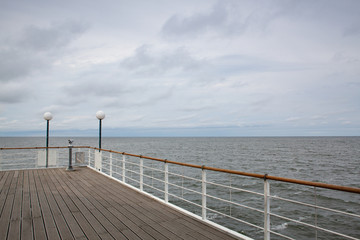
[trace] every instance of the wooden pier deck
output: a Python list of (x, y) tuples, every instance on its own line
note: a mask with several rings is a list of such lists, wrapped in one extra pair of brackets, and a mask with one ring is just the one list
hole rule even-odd
[(59, 168), (51, 169), (0, 171), (0, 239), (125, 239), (237, 239), (234, 237), (205, 223), (184, 214), (130, 188), (85, 167), (81, 167), (72, 172)]

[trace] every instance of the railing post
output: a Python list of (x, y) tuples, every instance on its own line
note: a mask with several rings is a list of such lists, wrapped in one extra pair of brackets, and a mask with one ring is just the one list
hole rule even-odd
[(125, 168), (125, 163), (126, 159), (124, 154), (123, 156), (122, 169), (122, 180), (125, 184), (126, 179), (125, 176), (125, 171), (126, 173)]
[(265, 174), (264, 179), (264, 240), (270, 240), (270, 184), (268, 180), (266, 178), (267, 174)]
[(143, 191), (143, 157), (142, 159), (140, 155), (140, 191)]
[(90, 168), (91, 164), (91, 150), (89, 147), (88, 152), (88, 165)]
[(206, 170), (203, 168), (205, 167), (203, 164), (202, 169), (202, 219), (205, 220), (207, 219), (206, 214)]
[(109, 164), (110, 164), (109, 168), (110, 172), (110, 176), (112, 177), (112, 165), (113, 167), (112, 160), (112, 154), (110, 151), (110, 155), (109, 158), (110, 156)]
[(168, 202), (168, 164), (166, 158), (165, 160), (164, 164), (165, 162), (164, 169), (165, 167), (164, 171), (165, 169), (165, 174), (164, 178), (165, 176), (164, 182), (165, 180), (165, 194), (164, 199), (167, 204)]

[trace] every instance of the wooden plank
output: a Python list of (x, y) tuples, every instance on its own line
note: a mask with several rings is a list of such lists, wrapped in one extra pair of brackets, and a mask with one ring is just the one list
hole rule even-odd
[(5, 186), (5, 188), (6, 190), (5, 183), (7, 180), (7, 178), (10, 173), (7, 171), (5, 172), (1, 172), (0, 185), (0, 194), (1, 194)]
[(74, 188), (78, 190), (78, 192), (84, 199), (88, 200), (83, 204), (86, 204), (86, 208), (91, 209), (91, 212), (96, 219), (100, 222), (107, 232), (111, 234), (111, 236), (117, 239), (124, 238), (124, 236), (119, 229), (119, 223), (120, 227), (124, 225), (119, 221), (116, 222), (117, 219), (113, 216), (111, 212), (110, 212), (99, 202), (100, 196), (93, 197), (96, 195), (96, 189), (89, 188), (89, 184), (84, 184), (81, 180), (76, 177), (80, 175), (75, 172), (68, 172), (62, 174), (66, 175), (70, 174), (75, 176), (74, 181), (70, 182)]
[(0, 239), (6, 239), (8, 234), (11, 217), (11, 212), (12, 212), (15, 195), (17, 180), (18, 180), (17, 176), (16, 171), (12, 171), (10, 175), (9, 181), (7, 187), (8, 187), (8, 191), (3, 191), (6, 192), (6, 197), (1, 214), (0, 219)]
[(24, 238), (28, 238), (33, 235), (33, 230), (32, 232), (33, 226), (31, 225), (33, 225), (31, 213), (30, 191), (29, 180), (29, 171), (24, 171), (23, 190), (22, 212), (21, 235), (21, 236), (24, 240)]
[(4, 207), (5, 202), (9, 191), (12, 179), (12, 176), (13, 172), (6, 172), (6, 173), (3, 177), (1, 182), (0, 203), (0, 215), (2, 214)]
[(16, 187), (14, 199), (12, 212), (11, 213), (9, 229), (8, 236), (9, 239), (20, 239), (21, 216), (22, 196), (23, 175), (24, 175), (23, 171), (17, 171), (15, 172), (19, 174), (14, 174), (14, 177), (17, 176)]
[(31, 239), (33, 235), (35, 239), (150, 239), (227, 239), (225, 240), (236, 239), (230, 235), (214, 228), (208, 224), (188, 216), (130, 188), (106, 177), (88, 168), (80, 168), (76, 171), (71, 172), (60, 169), (52, 169), (9, 171), (0, 175), (1, 190), (0, 195), (0, 239)]
[(155, 230), (155, 229), (148, 225), (143, 226), (139, 227), (144, 231), (150, 235), (155, 239), (160, 240), (172, 239), (174, 238), (165, 237), (162, 233)]
[(57, 180), (54, 176), (57, 172), (56, 170), (52, 169), (49, 172), (49, 178), (52, 180), (48, 182), (48, 184), (51, 189), (55, 189), (57, 190), (59, 194), (54, 195), (54, 198), (57, 203), (66, 222), (66, 223), (75, 239), (87, 238), (86, 237), (84, 233), (69, 209), (65, 202), (63, 198), (67, 198), (68, 197), (66, 193)]
[[(132, 204), (133, 202), (127, 199), (123, 200), (124, 196), (135, 193), (139, 194), (131, 190), (127, 192), (128, 194), (121, 193), (120, 195), (116, 194), (119, 187), (123, 188), (118, 182), (102, 177), (101, 179), (96, 178), (96, 182), (93, 182), (93, 193), (95, 194), (99, 194), (98, 197), (106, 196), (101, 201), (101, 203), (106, 202), (110, 202), (117, 203), (109, 208), (110, 212), (114, 214), (117, 218), (122, 220), (127, 227), (133, 231), (139, 236), (143, 239), (152, 239), (150, 238), (160, 239), (165, 238), (159, 232), (155, 230), (151, 227), (145, 222), (140, 219), (137, 215), (141, 215), (143, 214), (138, 212), (134, 213), (128, 210), (133, 208), (125, 204)], [(144, 231), (140, 226), (148, 226), (148, 229), (151, 229), (155, 236)], [(106, 189), (109, 181), (116, 183), (114, 186), (111, 186), (111, 189)], [(168, 235), (170, 235), (171, 239), (177, 239), (176, 236), (168, 232)], [(85, 179), (90, 182), (94, 181), (94, 177)], [(161, 229), (162, 232), (166, 232), (165, 229)], [(86, 189), (84, 185), (84, 189)], [(111, 194), (108, 193), (111, 192)], [(121, 202), (121, 204), (118, 203)]]
[[(180, 218), (176, 220), (177, 223), (182, 225), (191, 230), (191, 235), (193, 236), (197, 236), (198, 239), (211, 239), (216, 240), (220, 238), (225, 240), (228, 239), (232, 239), (234, 238), (226, 233), (216, 230), (212, 227), (204, 223), (197, 221), (193, 219), (188, 219)], [(200, 227), (204, 229), (206, 231), (201, 231), (201, 234), (197, 231)]]
[(1, 192), (1, 187), (2, 179), (7, 172), (5, 171), (0, 171), (0, 190)]
[[(117, 219), (113, 218), (109, 220), (103, 216), (106, 212), (106, 209), (101, 206), (94, 198), (90, 193), (85, 191), (82, 187), (82, 185), (77, 185), (78, 181), (72, 181), (73, 187), (74, 187), (80, 191), (87, 200), (95, 207), (92, 211), (93, 214), (104, 227), (111, 235), (113, 237), (117, 239), (124, 238), (124, 236), (118, 229), (113, 226), (118, 224), (112, 222), (116, 220)], [(68, 172), (68, 174), (72, 174), (72, 172)], [(108, 213), (109, 216), (111, 216), (111, 213)], [(104, 235), (99, 235), (102, 236)]]
[(29, 188), (30, 192), (31, 212), (33, 228), (33, 235), (35, 239), (46, 239), (46, 235), (45, 228), (42, 216), (42, 214), (39, 201), (37, 188), (36, 188), (34, 172), (30, 170), (29, 173)]
[(43, 240), (48, 239), (46, 233), (45, 228), (44, 221), (42, 217), (32, 218), (33, 225), (34, 239), (39, 240)]
[[(68, 200), (71, 200), (74, 204), (78, 210), (79, 211), (72, 212), (72, 213), (81, 227), (86, 236), (93, 239), (99, 239), (99, 235), (98, 234), (104, 233), (106, 232), (104, 228), (102, 226), (85, 206), (81, 200), (80, 199), (80, 198), (84, 198), (80, 195), (79, 195), (77, 190), (71, 187), (72, 186), (70, 181), (68, 180), (72, 180), (72, 176), (67, 176), (65, 177), (60, 174), (55, 176), (59, 180), (57, 181), (62, 181), (66, 183), (67, 186), (64, 189), (68, 196)], [(86, 199), (82, 199), (85, 200), (86, 202)]]
[(48, 239), (60, 239), (60, 238), (54, 219), (51, 211), (50, 206), (45, 195), (45, 192), (41, 180), (45, 170), (35, 170), (34, 173), (35, 183), (38, 194), (40, 208), (41, 208), (42, 217), (44, 224), (46, 235)]
[(69, 187), (66, 180), (64, 180), (59, 172), (59, 170), (55, 169), (57, 170), (54, 170), (53, 178), (54, 184), (58, 186), (58, 189), (62, 188), (61, 189), (62, 194), (62, 198), (69, 211), (68, 215), (69, 214), (72, 215), (74, 219), (77, 223), (84, 234), (86, 236), (90, 239), (100, 239), (99, 237), (92, 227), (80, 211), (80, 210), (75, 204), (73, 200), (75, 198), (76, 200), (76, 197)]
[[(203, 239), (218, 239), (224, 237), (224, 239), (234, 239), (234, 237), (228, 234), (218, 230), (207, 224), (191, 217), (187, 216), (180, 212), (150, 198), (146, 201), (141, 200), (133, 201), (131, 200), (138, 197), (144, 200), (144, 196), (125, 187), (124, 186), (120, 192), (115, 191), (118, 189), (114, 186), (119, 183), (111, 180), (112, 184), (108, 183), (98, 191), (110, 190), (115, 194), (116, 198), (121, 198), (123, 203), (127, 203), (125, 207), (116, 207), (122, 212), (126, 212), (126, 215), (129, 219), (132, 216), (141, 217), (142, 222), (137, 222), (138, 226), (142, 226), (143, 225), (149, 227), (154, 230), (162, 233), (167, 232), (167, 234), (173, 238), (176, 234), (182, 237), (191, 238), (191, 236), (196, 236)], [(174, 224), (178, 228), (189, 229), (188, 222), (195, 224), (194, 230), (184, 231), (179, 232), (172, 228)], [(178, 222), (168, 225), (169, 222), (178, 219), (184, 220), (184, 222)], [(203, 234), (198, 234), (199, 229), (208, 229), (201, 232)], [(160, 226), (160, 223), (166, 223), (166, 224)], [(101, 183), (98, 179), (97, 183)], [(219, 236), (215, 235), (219, 232)], [(138, 194), (140, 196), (133, 196)]]
[[(118, 182), (111, 180), (110, 181), (113, 184), (109, 184), (109, 180), (109, 179), (102, 177), (103, 183), (100, 179), (96, 179), (97, 184), (101, 185), (101, 187), (97, 188), (98, 192), (103, 192), (105, 194), (111, 190), (112, 195), (105, 195), (107, 200), (113, 198), (122, 203), (116, 205), (110, 210), (115, 214), (117, 214), (118, 218), (122, 219), (129, 228), (133, 230), (138, 234), (146, 231), (138, 229), (145, 225), (152, 230), (152, 232), (158, 233), (160, 232), (170, 239), (182, 239), (170, 231), (153, 221), (153, 215), (149, 219), (144, 215), (147, 211), (146, 209), (142, 208), (139, 204), (145, 201), (153, 202), (158, 205), (159, 203), (150, 198), (144, 196), (139, 193), (119, 184)], [(93, 177), (87, 180), (92, 181)], [(161, 219), (162, 222), (167, 220)], [(146, 235), (150, 235), (147, 232)], [(121, 191), (117, 190), (121, 189)], [(136, 201), (132, 200), (136, 199)], [(145, 221), (141, 220), (144, 219)]]
[(40, 175), (40, 180), (42, 183), (45, 195), (46, 198), (49, 205), (52, 216), (58, 232), (62, 240), (63, 239), (72, 239), (74, 238), (63, 216), (61, 211), (56, 202), (54, 198), (54, 195), (59, 195), (59, 194), (56, 189), (57, 188), (50, 188), (48, 183), (52, 181), (48, 175), (49, 171), (44, 171), (42, 175)]

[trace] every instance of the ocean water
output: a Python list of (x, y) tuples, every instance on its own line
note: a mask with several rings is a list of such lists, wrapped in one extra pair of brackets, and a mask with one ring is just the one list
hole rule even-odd
[[(102, 138), (102, 148), (141, 155), (206, 166), (298, 179), (360, 188), (360, 137), (224, 137), (220, 138), (198, 137), (166, 138), (161, 137), (157, 138)], [(322, 204), (327, 207), (331, 207), (356, 214), (360, 214), (360, 195), (305, 187), (299, 185), (276, 182), (271, 182), (271, 189), (272, 195), (308, 202)], [(284, 216), (292, 216), (295, 220), (326, 225), (331, 229), (360, 238), (360, 219), (344, 218), (333, 213), (329, 213), (320, 209), (304, 209), (300, 206), (292, 206), (285, 202), (275, 199), (271, 203), (271, 212)], [(292, 236), (296, 239), (342, 239), (337, 236), (326, 236), (320, 231), (306, 229), (289, 221), (281, 221), (275, 217), (271, 217), (271, 229), (280, 233)], [(220, 175), (208, 176), (212, 181), (261, 192), (263, 189), (262, 180)], [(209, 213), (209, 218), (234, 230), (261, 240), (264, 234), (260, 231), (238, 223), (214, 213)], [(263, 216), (235, 207), (216, 203), (209, 198), (208, 206), (223, 212), (246, 217), (248, 221), (258, 224), (263, 221)], [(252, 207), (263, 208), (262, 199), (258, 199), (235, 192), (221, 192), (224, 190), (209, 187), (209, 193), (222, 195)], [(0, 147), (30, 147), (45, 146), (45, 138), (4, 138), (0, 139)], [(98, 138), (73, 137), (75, 146), (98, 146)], [(67, 138), (55, 137), (50, 139), (50, 146), (68, 146)], [(170, 201), (194, 212), (198, 211), (176, 199), (170, 199)], [(271, 239), (283, 239), (274, 235)], [(194, 200), (192, 196), (188, 194), (189, 200)]]

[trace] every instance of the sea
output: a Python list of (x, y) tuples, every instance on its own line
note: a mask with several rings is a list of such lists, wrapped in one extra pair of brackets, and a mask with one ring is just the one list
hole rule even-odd
[[(107, 149), (180, 162), (206, 166), (282, 177), (345, 186), (360, 188), (360, 137), (103, 137), (101, 143), (103, 149)], [(360, 195), (309, 187), (297, 186), (292, 184), (277, 182), (270, 182), (271, 193), (277, 196), (305, 202), (322, 204), (326, 207), (333, 207), (337, 209), (359, 215), (360, 211)], [(303, 207), (291, 206), (286, 202), (274, 199), (271, 206), (272, 213), (292, 217), (297, 221), (301, 221), (335, 230), (360, 239), (360, 218), (342, 217), (321, 209), (302, 210)], [(285, 235), (291, 236), (295, 239), (344, 239), (343, 237), (325, 234), (323, 231), (301, 226), (291, 221), (281, 220), (271, 215), (271, 229)], [(214, 221), (256, 239), (263, 239), (263, 234), (260, 230), (249, 227), (214, 212), (208, 217)], [(0, 137), (0, 147), (45, 147), (45, 137)], [(258, 179), (253, 182), (246, 178), (223, 176), (215, 177), (214, 182), (229, 184), (247, 189), (261, 192), (263, 188), (263, 180)], [(68, 146), (68, 139), (74, 140), (73, 146), (87, 146), (98, 147), (99, 141), (97, 137), (50, 137), (49, 146)], [(257, 203), (251, 197), (247, 197), (230, 190), (230, 196), (225, 197), (255, 207), (263, 208), (261, 200)], [(248, 218), (255, 218), (249, 222), (263, 222), (263, 216), (251, 213), (246, 210), (238, 210), (234, 207), (227, 206), (225, 211), (232, 214), (242, 214)], [(285, 239), (276, 235), (272, 235), (272, 239)], [(173, 203), (181, 205), (178, 200), (172, 199)], [(192, 209), (185, 203), (183, 207)]]

